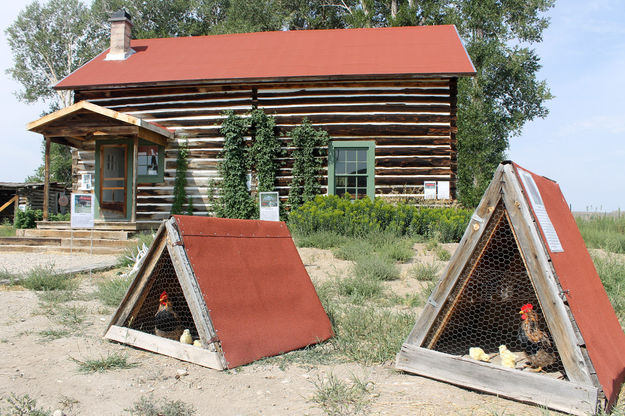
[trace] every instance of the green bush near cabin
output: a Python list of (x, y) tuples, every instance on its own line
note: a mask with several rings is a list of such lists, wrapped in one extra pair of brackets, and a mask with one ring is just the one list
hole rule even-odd
[(456, 242), (460, 240), (469, 221), (472, 211), (467, 209), (452, 207), (419, 207), (405, 203), (392, 204), (381, 198), (376, 198), (374, 202), (367, 198), (353, 201), (349, 197), (329, 196), (318, 196), (292, 211), (289, 217), (289, 224), (291, 231), (298, 235), (308, 235), (321, 231), (331, 231), (341, 235), (359, 237), (375, 233), (385, 233), (400, 236), (435, 238), (442, 242)]
[[(28, 207), (23, 211), (19, 210), (15, 213), (14, 222), (14, 227), (18, 229), (32, 228), (36, 228), (36, 221), (43, 221), (43, 211), (39, 209), (33, 209)], [(48, 221), (70, 221), (70, 213), (60, 214), (48, 213)]]

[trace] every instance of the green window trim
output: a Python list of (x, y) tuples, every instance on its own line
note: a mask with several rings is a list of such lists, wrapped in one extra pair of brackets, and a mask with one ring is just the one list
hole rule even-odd
[(164, 161), (165, 151), (164, 146), (154, 144), (154, 143), (143, 140), (139, 140), (139, 146), (158, 146), (158, 166), (156, 175), (137, 175), (137, 183), (160, 183), (164, 181)]
[(336, 194), (336, 159), (335, 150), (340, 149), (353, 150), (359, 148), (366, 150), (366, 166), (367, 170), (366, 177), (366, 194), (372, 199), (374, 199), (375, 193), (375, 141), (330, 141), (328, 148), (328, 194), (332, 195)]

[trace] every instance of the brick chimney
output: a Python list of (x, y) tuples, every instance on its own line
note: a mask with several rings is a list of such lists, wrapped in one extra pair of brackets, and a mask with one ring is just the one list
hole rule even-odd
[(131, 17), (123, 8), (112, 14), (109, 20), (111, 24), (111, 37), (110, 50), (105, 59), (106, 60), (124, 60), (134, 53), (136, 52), (130, 48), (130, 43), (132, 26)]

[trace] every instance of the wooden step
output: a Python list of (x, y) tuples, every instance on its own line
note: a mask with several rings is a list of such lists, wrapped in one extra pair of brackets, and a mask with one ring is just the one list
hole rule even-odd
[(19, 252), (38, 253), (36, 252), (71, 254), (71, 253), (92, 254), (121, 254), (121, 250), (109, 247), (76, 247), (46, 246), (10, 245), (0, 245), (0, 252)]
[[(122, 231), (127, 231), (134, 232), (137, 230), (137, 226), (135, 222), (105, 221), (95, 221), (94, 226), (95, 227), (89, 228), (94, 230), (111, 231), (117, 230)], [(71, 221), (37, 221), (36, 223), (38, 229), (71, 229)]]
[(77, 229), (73, 230), (69, 229), (45, 229), (28, 229), (16, 230), (16, 235), (26, 237), (42, 237), (65, 238), (90, 238), (97, 239), (120, 240), (128, 240), (128, 231), (91, 230)]
[(103, 247), (116, 248), (122, 251), (128, 247), (131, 247), (137, 244), (135, 240), (126, 240), (124, 241), (120, 240), (100, 239), (78, 238), (62, 238), (60, 244), (63, 247)]
[(33, 238), (11, 237), (0, 237), (0, 251), (3, 246), (10, 245), (40, 246), (61, 246), (61, 238)]

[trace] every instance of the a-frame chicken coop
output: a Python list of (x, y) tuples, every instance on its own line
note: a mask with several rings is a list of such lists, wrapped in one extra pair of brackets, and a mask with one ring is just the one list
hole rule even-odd
[[(142, 265), (107, 329), (105, 338), (219, 370), (236, 367), (264, 357), (276, 355), (323, 341), (333, 336), (330, 323), (296, 249), (286, 225), (282, 222), (225, 219), (202, 217), (174, 216), (160, 227)], [(163, 304), (164, 293), (176, 322), (175, 327), (188, 329), (196, 345), (187, 345), (179, 341), (177, 336), (172, 339), (157, 335), (159, 305)]]
[[(556, 182), (532, 173), (511, 162), (504, 162), (498, 168), (491, 183), (474, 214), (456, 251), (397, 357), (396, 365), (398, 369), (478, 390), (575, 414), (584, 415), (613, 404), (617, 397), (625, 374), (625, 337), (568, 206)], [(479, 346), (484, 354), (471, 354)]]

